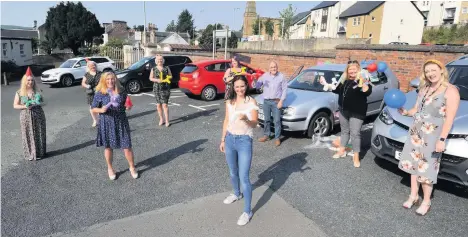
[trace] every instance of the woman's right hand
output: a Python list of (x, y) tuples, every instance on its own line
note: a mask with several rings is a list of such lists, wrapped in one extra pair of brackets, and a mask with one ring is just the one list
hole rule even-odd
[(222, 141), (219, 147), (220, 151), (224, 153), (225, 153), (225, 142)]
[(398, 111), (401, 115), (406, 116), (408, 115), (408, 111), (407, 110), (403, 108), (399, 108)]
[(103, 106), (100, 111), (100, 113), (106, 113), (108, 108), (107, 106)]
[(321, 76), (319, 80), (319, 82), (321, 85), (325, 85), (328, 84), (325, 79), (325, 78)]

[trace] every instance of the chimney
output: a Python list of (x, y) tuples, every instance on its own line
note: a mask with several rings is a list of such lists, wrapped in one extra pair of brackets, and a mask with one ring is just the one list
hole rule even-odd
[(34, 22), (33, 28), (36, 29), (37, 29), (37, 21), (35, 19)]

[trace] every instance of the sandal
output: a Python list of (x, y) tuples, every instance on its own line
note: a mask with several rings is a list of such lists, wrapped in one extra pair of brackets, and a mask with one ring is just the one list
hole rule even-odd
[(342, 153), (338, 152), (334, 154), (332, 158), (336, 159), (346, 157), (347, 153), (345, 152)]
[(415, 197), (410, 195), (407, 201), (403, 203), (403, 207), (407, 209), (411, 209), (413, 205), (418, 205), (420, 200), (420, 197), (419, 196), (415, 196)]
[(129, 169), (130, 173), (132, 177), (132, 178), (137, 179), (139, 176), (138, 172), (134, 169), (136, 168), (131, 169), (130, 167)]
[(116, 175), (114, 171), (112, 169), (108, 169), (108, 173), (110, 181), (111, 180), (115, 180), (116, 179)]
[[(416, 214), (420, 216), (425, 216), (430, 210), (431, 206), (431, 202), (429, 201), (428, 203), (424, 202), (421, 203), (420, 207), (416, 210)], [(421, 207), (422, 209), (424, 205), (425, 206), (427, 207), (427, 210), (424, 212), (421, 211)]]

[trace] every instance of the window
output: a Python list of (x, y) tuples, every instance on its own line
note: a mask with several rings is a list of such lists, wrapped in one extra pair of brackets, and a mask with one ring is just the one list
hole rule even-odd
[(87, 65), (86, 61), (84, 60), (80, 60), (79, 62), (79, 66), (82, 67), (86, 67)]
[(215, 63), (217, 64), (212, 64), (205, 67), (206, 70), (212, 72), (225, 72), (227, 68), (226, 67), (226, 63)]
[(353, 26), (358, 26), (360, 23), (360, 17), (357, 17), (353, 18)]
[(20, 55), (24, 55), (25, 54), (24, 49), (24, 44), (20, 44), (20, 48), (19, 46), (20, 50)]
[(5, 58), (7, 54), (7, 43), (3, 43), (2, 46), (2, 54)]
[(373, 34), (371, 32), (369, 35), (369, 38), (372, 38)]
[(388, 79), (385, 73), (381, 72), (374, 73), (370, 73), (366, 70), (368, 69), (362, 69), (361, 74), (362, 77), (365, 78), (369, 78), (369, 80), (373, 85), (384, 84), (388, 81)]
[(373, 15), (372, 18), (371, 18), (374, 23), (376, 19)]
[(468, 12), (468, 7), (463, 7), (462, 10), (462, 14), (467, 14)]
[(326, 8), (322, 10), (322, 16), (327, 16), (328, 14), (328, 8)]
[(109, 62), (106, 58), (91, 58), (91, 60), (98, 64), (100, 63), (104, 63)]
[(331, 83), (334, 81), (339, 81), (342, 74), (342, 72), (337, 71), (315, 70), (304, 70), (298, 75), (288, 84), (288, 88), (304, 90), (312, 91), (316, 91), (323, 92), (323, 85), (320, 84), (320, 79), (323, 78), (325, 79), (327, 83)]
[(321, 31), (326, 31), (327, 25), (326, 23), (322, 23), (321, 26)]

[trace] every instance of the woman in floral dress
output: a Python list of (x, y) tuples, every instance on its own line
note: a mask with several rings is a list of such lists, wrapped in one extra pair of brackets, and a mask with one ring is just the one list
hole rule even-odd
[(433, 184), (437, 184), (437, 178), (440, 166), (441, 155), (445, 150), (446, 139), (451, 128), (460, 102), (460, 97), (458, 89), (449, 83), (447, 70), (443, 64), (436, 60), (429, 60), (423, 66), (419, 93), (417, 101), (413, 108), (408, 111), (400, 107), (399, 112), (403, 115), (414, 117), (414, 122), (409, 131), (409, 135), (402, 152), (399, 168), (411, 175), (411, 193), (408, 200), (402, 206), (409, 209), (415, 204), (419, 203), (420, 198), (418, 194), (419, 190), (419, 184), (422, 185), (424, 195), (423, 200), (420, 206), (415, 212), (419, 215), (425, 215), (430, 210), (431, 202), (430, 198), (433, 188)]
[(95, 92), (95, 88), (98, 84), (101, 72), (99, 72), (97, 68), (97, 64), (93, 61), (92, 61), (87, 58), (86, 57), (87, 67), (86, 72), (82, 81), (82, 82), (81, 86), (86, 89), (87, 104), (90, 106), (90, 113), (92, 117), (93, 121), (92, 127), (96, 127), (97, 121), (97, 114), (95, 114), (92, 110), (91, 106), (94, 96)]
[[(171, 83), (167, 81), (168, 77), (173, 77), (169, 67), (164, 66), (164, 59), (162, 55), (156, 55), (155, 62), (156, 66), (151, 70), (149, 79), (153, 82), (153, 90), (156, 100), (156, 104), (159, 117), (159, 126), (161, 126), (165, 123), (166, 127), (170, 127), (169, 118), (169, 114), (168, 103), (170, 96)], [(163, 110), (164, 114), (165, 121), (164, 123), (163, 116)]]
[(232, 67), (227, 69), (223, 78), (225, 85), (225, 100), (235, 99), (234, 98), (234, 90), (230, 90), (233, 86), (232, 79), (233, 81), (234, 76), (239, 75), (246, 75), (246, 71), (245, 73), (246, 68), (241, 65), (239, 60), (235, 55), (231, 60)]
[(28, 67), (26, 74), (23, 77), (21, 81), (21, 86), (15, 95), (13, 107), (16, 109), (21, 110), (20, 115), (20, 120), (22, 139), (22, 144), (25, 158), (31, 161), (43, 158), (46, 154), (46, 118), (42, 106), (44, 102), (42, 93), (37, 87), (30, 68)]
[(93, 112), (99, 113), (99, 122), (97, 126), (97, 134), (96, 145), (99, 147), (103, 146), (105, 149), (104, 154), (108, 167), (108, 175), (111, 180), (116, 180), (116, 175), (112, 166), (113, 154), (113, 149), (123, 149), (126, 158), (129, 164), (130, 175), (135, 179), (139, 177), (134, 165), (134, 160), (129, 123), (126, 114), (126, 110), (125, 103), (127, 96), (120, 85), (113, 72), (104, 72), (101, 77), (91, 106), (93, 108)]

